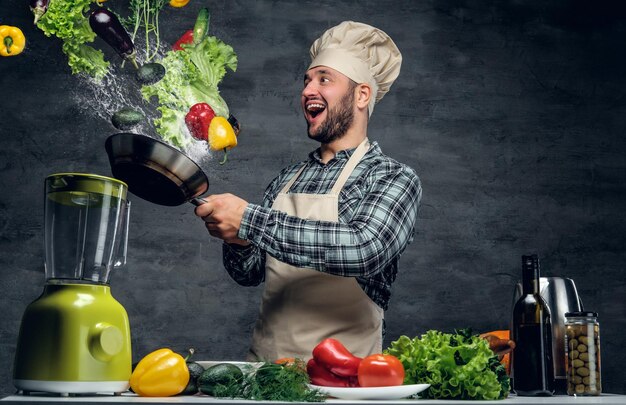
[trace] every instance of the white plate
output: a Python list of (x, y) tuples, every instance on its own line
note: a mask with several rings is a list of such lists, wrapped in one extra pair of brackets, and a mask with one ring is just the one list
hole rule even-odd
[(356, 399), (360, 400), (371, 399), (399, 399), (409, 397), (427, 389), (431, 384), (409, 384), (411, 385), (406, 385), (382, 387), (329, 387), (313, 385), (310, 385), (311, 388), (316, 389), (329, 396), (341, 399), (347, 399), (351, 400)]

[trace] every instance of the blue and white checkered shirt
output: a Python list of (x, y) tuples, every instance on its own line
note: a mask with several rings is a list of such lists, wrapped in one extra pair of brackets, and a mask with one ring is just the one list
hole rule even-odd
[(322, 163), (318, 149), (308, 155), (310, 159), (283, 169), (267, 188), (261, 205), (249, 204), (245, 211), (238, 234), (239, 238), (249, 240), (252, 244), (245, 247), (224, 243), (223, 256), (225, 269), (238, 284), (255, 287), (264, 281), (266, 253), (290, 265), (309, 268), (338, 276), (355, 277), (366, 294), (383, 309), (387, 309), (391, 286), (396, 277), (399, 257), (413, 238), (422, 192), (420, 181), (414, 170), (384, 155), (376, 142), (372, 142), (369, 150), (356, 167), (339, 195), (339, 223), (302, 219), (271, 209), (274, 200), (287, 182), (302, 166), (306, 167), (289, 191), (295, 193), (322, 194), (329, 193), (355, 149), (341, 151), (326, 164)]

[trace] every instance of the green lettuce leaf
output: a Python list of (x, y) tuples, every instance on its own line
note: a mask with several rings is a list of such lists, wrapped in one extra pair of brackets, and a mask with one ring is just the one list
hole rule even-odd
[(185, 47), (184, 52), (190, 52), (190, 56), (191, 60), (197, 68), (201, 79), (207, 87), (216, 88), (226, 74), (227, 67), (234, 72), (237, 67), (237, 58), (232, 47), (213, 36), (209, 36), (195, 47)]
[(228, 69), (235, 71), (237, 67), (237, 58), (233, 48), (215, 37), (206, 37), (197, 45), (183, 45), (183, 50), (176, 51), (170, 50), (159, 62), (166, 68), (166, 74), (159, 82), (149, 85), (142, 86), (141, 93), (145, 99), (149, 100), (154, 97), (159, 100), (157, 110), (161, 111), (161, 117), (154, 120), (155, 129), (163, 139), (172, 144), (179, 147), (185, 147), (189, 141), (185, 125), (184, 118), (192, 105), (199, 103), (206, 103), (210, 105), (217, 116), (229, 117), (229, 110), (227, 104), (220, 95), (218, 86)]
[(94, 41), (96, 34), (91, 30), (88, 20), (85, 14), (89, 9), (90, 4), (96, 0), (55, 0), (50, 2), (48, 10), (37, 23), (38, 28), (48, 37), (55, 36), (63, 41), (62, 49), (68, 58), (68, 62), (73, 74), (84, 73), (99, 79), (106, 75), (109, 70), (109, 64), (104, 58), (104, 53), (86, 44)]
[(510, 381), (503, 365), (499, 362), (497, 357), (491, 350), (486, 340), (474, 335), (468, 330), (464, 330), (451, 334), (433, 330), (429, 330), (420, 337), (412, 339), (403, 335), (384, 351), (399, 358), (405, 369), (405, 384), (427, 383), (432, 385), (420, 395), (425, 398), (436, 399), (459, 399), (490, 400), (505, 399), (510, 391)]

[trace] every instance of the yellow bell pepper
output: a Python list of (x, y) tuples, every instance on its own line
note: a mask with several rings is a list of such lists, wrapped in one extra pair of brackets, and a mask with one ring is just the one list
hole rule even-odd
[(17, 27), (5, 25), (0, 25), (0, 56), (14, 56), (20, 54), (24, 49), (26, 40), (24, 35), (22, 31)]
[(163, 348), (152, 352), (145, 356), (137, 365), (130, 378), (130, 385), (133, 391), (139, 395), (152, 397), (171, 396), (178, 394), (184, 390), (189, 381), (190, 375), (185, 359), (180, 355), (167, 348)]
[(170, 0), (169, 5), (170, 3), (170, 6), (178, 8), (186, 6), (189, 2), (191, 0)]
[(232, 126), (225, 117), (217, 116), (211, 120), (208, 132), (208, 139), (210, 150), (223, 150), (225, 153), (224, 158), (219, 164), (224, 164), (227, 159), (227, 154), (228, 150), (236, 146), (237, 146), (237, 137)]

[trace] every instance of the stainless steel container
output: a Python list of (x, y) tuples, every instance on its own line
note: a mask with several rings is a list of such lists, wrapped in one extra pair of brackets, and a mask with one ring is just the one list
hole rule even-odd
[[(565, 313), (582, 311), (583, 307), (582, 302), (579, 296), (573, 279), (558, 277), (540, 277), (540, 294), (549, 306), (551, 312), (552, 334), (552, 347), (556, 392), (562, 394), (566, 393), (567, 389), (565, 347)], [(514, 293), (513, 304), (518, 300), (522, 292), (522, 288), (521, 283), (517, 283)]]

